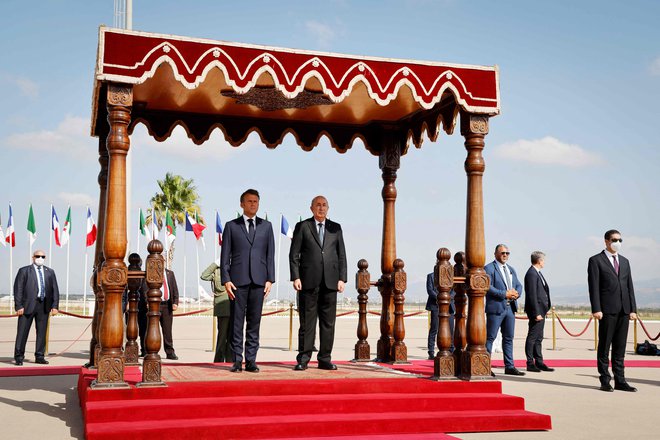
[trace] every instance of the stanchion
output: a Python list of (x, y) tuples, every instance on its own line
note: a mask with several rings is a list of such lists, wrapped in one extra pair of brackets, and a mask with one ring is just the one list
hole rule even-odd
[(290, 307), (289, 312), (290, 310), (289, 323), (289, 351), (292, 351), (292, 342), (293, 322), (293, 303), (290, 303)]
[(553, 306), (551, 311), (552, 315), (552, 339), (553, 343), (552, 344), (553, 350), (556, 350), (556, 322), (555, 318), (556, 316), (555, 307)]
[(594, 350), (597, 350), (598, 348), (598, 320), (596, 319), (594, 319), (594, 340), (595, 344), (594, 346)]
[(636, 353), (638, 343), (637, 324), (637, 318), (636, 318), (632, 321), (634, 321), (634, 352)]

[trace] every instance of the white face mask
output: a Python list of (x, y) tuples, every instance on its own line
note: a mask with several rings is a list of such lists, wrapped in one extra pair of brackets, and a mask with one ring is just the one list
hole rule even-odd
[(45, 262), (45, 259), (39, 258), (35, 258), (34, 261), (35, 265), (39, 266), (43, 266)]
[(620, 242), (612, 242), (610, 245), (613, 250), (617, 253), (620, 251), (622, 244), (622, 242), (618, 241)]

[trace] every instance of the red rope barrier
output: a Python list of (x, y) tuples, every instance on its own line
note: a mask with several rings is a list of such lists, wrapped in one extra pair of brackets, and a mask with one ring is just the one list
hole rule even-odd
[(0, 318), (11, 318), (19, 316), (20, 315), (14, 314), (10, 314), (12, 315), (0, 315)]
[(262, 313), (262, 316), (267, 316), (276, 314), (281, 313), (288, 310), (289, 309), (280, 309), (275, 311), (266, 313)]
[(92, 316), (82, 315), (72, 313), (64, 311), (59, 310), (57, 314), (61, 314), (78, 318), (89, 319), (93, 319), (93, 314)]
[(407, 314), (404, 314), (404, 318), (407, 317), (414, 316), (424, 313), (426, 313), (426, 311), (420, 311), (411, 313)]
[(173, 314), (174, 317), (188, 316), (191, 315), (203, 313), (212, 309), (213, 308), (209, 308), (205, 309), (202, 309), (200, 310), (183, 313), (177, 314)]
[(349, 312), (340, 313), (342, 314), (337, 314), (336, 317), (340, 317), (348, 315), (355, 313), (357, 313), (357, 311), (347, 311)]
[(652, 341), (656, 341), (659, 337), (660, 339), (660, 331), (656, 337), (654, 338), (653, 339), (650, 335), (641, 319), (642, 318), (637, 318), (642, 328), (646, 334), (648, 338)]
[(382, 313), (370, 311), (367, 311), (367, 313), (374, 315), (380, 316), (381, 314)]
[(90, 322), (87, 326), (77, 338), (63, 350), (58, 353), (48, 356), (51, 357), (55, 357), (60, 356), (64, 353), (68, 351), (73, 345), (79, 341), (92, 324), (92, 322)]
[(582, 331), (577, 334), (573, 334), (566, 328), (558, 314), (557, 316), (556, 314), (557, 319), (559, 322), (561, 326), (568, 335), (572, 337), (578, 337), (583, 335), (587, 330), (590, 324), (594, 317), (590, 317), (585, 327)]

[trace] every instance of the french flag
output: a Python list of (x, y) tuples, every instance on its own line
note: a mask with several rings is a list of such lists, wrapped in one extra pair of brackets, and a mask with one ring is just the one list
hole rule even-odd
[(60, 234), (60, 226), (57, 214), (53, 205), (51, 205), (51, 230), (52, 230), (54, 234), (55, 244), (59, 247), (61, 247)]
[(15, 247), (16, 246), (15, 239), (15, 234), (13, 217), (13, 213), (11, 204), (9, 204), (9, 217), (6, 232), (5, 242), (10, 243), (11, 247)]
[(216, 232), (218, 236), (218, 245), (222, 247), (222, 236), (223, 230), (221, 221), (218, 213), (216, 210)]
[[(185, 218), (186, 216), (186, 231), (193, 232), (198, 241), (201, 237), (203, 231), (206, 227), (198, 222), (196, 218), (194, 219), (190, 218), (190, 217), (186, 211)], [(197, 217), (197, 215), (194, 216)]]
[(287, 237), (291, 239), (293, 238), (293, 231), (285, 217), (282, 214), (281, 221), (281, 233)]
[(86, 245), (87, 247), (92, 246), (96, 242), (97, 234), (97, 228), (94, 222), (91, 212), (90, 208), (88, 206), (87, 219), (87, 224)]

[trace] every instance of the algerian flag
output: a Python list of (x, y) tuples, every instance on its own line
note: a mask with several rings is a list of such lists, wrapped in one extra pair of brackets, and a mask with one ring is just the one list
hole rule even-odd
[(169, 249), (176, 238), (176, 227), (172, 218), (168, 210), (166, 210), (166, 214), (165, 225), (167, 244)]
[(32, 246), (34, 242), (35, 242), (37, 237), (36, 228), (33, 211), (32, 204), (30, 204), (28, 220), (27, 227), (28, 233), (29, 231), (30, 246)]
[(63, 226), (62, 233), (61, 242), (62, 246), (66, 245), (69, 242), (71, 226), (71, 208), (69, 205), (67, 216)]
[(145, 220), (141, 209), (140, 207), (139, 214), (139, 230), (140, 232), (143, 236), (147, 236), (147, 229)]

